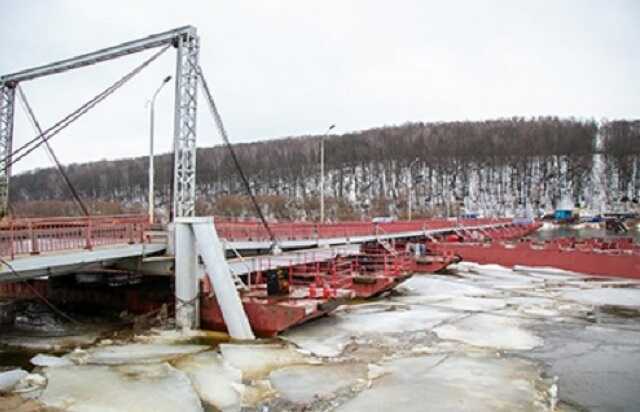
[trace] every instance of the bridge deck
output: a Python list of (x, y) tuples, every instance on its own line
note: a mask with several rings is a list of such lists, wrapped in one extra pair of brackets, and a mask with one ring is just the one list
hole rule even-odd
[(13, 271), (6, 265), (0, 263), (0, 282), (12, 282), (46, 276), (56, 276), (80, 270), (94, 264), (108, 264), (121, 259), (160, 253), (166, 249), (166, 245), (160, 244), (124, 244), (122, 245), (114, 245), (96, 248), (92, 250), (78, 250), (29, 256), (22, 256), (8, 262), (13, 269)]
[[(501, 227), (506, 223), (497, 223), (495, 224), (471, 225), (460, 227), (453, 225), (449, 227), (434, 229), (426, 229), (406, 231), (391, 233), (384, 233), (364, 235), (323, 238), (296, 239), (290, 240), (278, 240), (278, 246), (282, 249), (296, 249), (317, 247), (324, 246), (334, 246), (348, 244), (356, 244), (374, 241), (378, 239), (387, 240), (415, 237), (421, 237), (432, 236), (441, 234), (452, 233), (458, 230), (482, 230)], [(267, 250), (271, 248), (272, 244), (269, 240), (234, 240), (225, 242), (227, 250), (231, 250), (235, 249), (239, 251), (248, 250)]]
[[(229, 260), (234, 272), (240, 275), (253, 271), (273, 269), (301, 263), (319, 262), (333, 258), (338, 253), (343, 253), (348, 249), (352, 254), (358, 248), (337, 247), (343, 245), (358, 244), (371, 241), (418, 237), (427, 237), (456, 232), (462, 230), (489, 230), (506, 226), (508, 222), (498, 222), (483, 224), (459, 226), (452, 222), (450, 226), (431, 229), (410, 230), (372, 234), (323, 238), (313, 238), (282, 240), (277, 245), (286, 252), (278, 255), (266, 255)], [(64, 251), (55, 251), (41, 252), (36, 255), (20, 255), (9, 261), (14, 271), (5, 265), (0, 265), (0, 282), (11, 282), (45, 276), (57, 276), (80, 270), (90, 265), (99, 264), (109, 264), (123, 259), (160, 254), (166, 251), (166, 243), (147, 243), (127, 244), (121, 243), (95, 247), (90, 250), (82, 249), (72, 249)], [(269, 240), (232, 240), (224, 243), (227, 250), (246, 251), (254, 251), (269, 250), (272, 246)], [(305, 251), (292, 252), (300, 249)], [(130, 228), (126, 233), (131, 234)]]

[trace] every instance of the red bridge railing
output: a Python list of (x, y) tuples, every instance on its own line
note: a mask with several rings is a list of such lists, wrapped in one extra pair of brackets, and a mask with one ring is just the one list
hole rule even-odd
[(147, 217), (143, 215), (123, 215), (119, 216), (93, 216), (89, 217), (20, 219), (7, 222), (0, 225), (0, 255), (13, 259), (15, 256), (78, 249), (91, 249), (97, 246), (140, 243), (144, 241), (144, 231), (148, 228)]
[[(144, 233), (148, 228), (147, 215), (120, 215), (108, 216), (18, 219), (0, 223), (0, 256), (12, 258), (16, 256), (77, 249), (91, 249), (97, 246), (140, 243), (144, 241)], [(507, 223), (508, 219), (429, 219), (425, 220), (402, 221), (379, 223), (359, 221), (321, 224), (305, 222), (273, 222), (269, 224), (277, 240), (303, 240), (333, 238), (353, 238), (359, 236), (448, 228), (457, 228), (495, 223)], [(269, 234), (259, 221), (235, 221), (216, 218), (215, 225), (220, 237), (234, 241), (270, 241)]]
[[(368, 236), (386, 233), (395, 233), (435, 229), (454, 228), (511, 222), (511, 219), (429, 219), (425, 220), (402, 221), (382, 223), (364, 222), (346, 222), (321, 224), (301, 222), (286, 222), (270, 223), (271, 229), (278, 240), (302, 240), (345, 237), (343, 238), (352, 238), (358, 236)], [(215, 223), (219, 236), (228, 240), (239, 241), (243, 240), (250, 241), (270, 241), (267, 231), (259, 221), (230, 221), (216, 218)]]

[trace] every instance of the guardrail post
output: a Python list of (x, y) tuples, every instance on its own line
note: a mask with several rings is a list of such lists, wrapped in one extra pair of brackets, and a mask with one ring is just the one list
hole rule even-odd
[(10, 256), (12, 260), (15, 258), (15, 246), (14, 244), (15, 240), (14, 223), (12, 219), (10, 229)]
[(29, 222), (28, 228), (31, 242), (31, 250), (30, 254), (35, 255), (39, 254), (39, 248), (37, 236), (37, 233), (34, 231), (32, 222)]
[[(144, 221), (140, 226), (140, 244), (145, 243), (145, 237), (144, 235), (147, 228), (151, 229), (150, 225), (149, 227)], [(150, 241), (147, 243), (151, 243)]]
[(87, 225), (85, 231), (85, 249), (90, 250), (92, 249), (92, 244), (91, 240), (92, 234), (92, 227), (91, 218), (87, 219)]
[(133, 223), (127, 223), (126, 228), (126, 230), (128, 238), (128, 244), (135, 244), (134, 237)]

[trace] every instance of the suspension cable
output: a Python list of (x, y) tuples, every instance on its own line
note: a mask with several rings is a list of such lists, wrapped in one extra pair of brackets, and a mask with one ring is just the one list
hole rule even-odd
[[(57, 169), (83, 214), (88, 217), (89, 216), (89, 212), (86, 206), (80, 197), (76, 189), (73, 185), (53, 149), (48, 141), (44, 140), (43, 141), (46, 151), (55, 164)], [(43, 131), (34, 113), (32, 108), (27, 99), (22, 87), (18, 84), (17, 89), (22, 105), (22, 106), (31, 122), (37, 134), (43, 139)]]
[[(5, 173), (9, 167), (29, 154), (34, 150), (49, 140), (110, 95), (122, 86), (172, 46), (169, 44), (160, 50), (124, 76), (100, 93), (91, 99), (45, 131), (0, 160), (4, 165)], [(24, 150), (26, 152), (14, 158), (17, 153)]]
[(278, 244), (277, 240), (262, 211), (253, 192), (248, 180), (241, 166), (234, 149), (230, 142), (225, 128), (212, 95), (203, 74), (201, 67), (198, 64), (195, 69), (201, 81), (201, 86), (206, 97), (217, 128), (224, 141), (225, 144), (228, 149), (234, 163), (235, 167), (239, 174), (247, 192), (258, 215), (269, 236), (272, 243), (272, 248), (276, 248)]

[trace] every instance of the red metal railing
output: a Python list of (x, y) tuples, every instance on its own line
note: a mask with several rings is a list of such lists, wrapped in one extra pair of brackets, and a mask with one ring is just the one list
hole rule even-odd
[[(6, 222), (0, 225), (0, 255), (12, 258), (18, 255), (33, 254), (83, 248), (90, 249), (96, 246), (144, 242), (143, 235), (148, 226), (145, 215), (120, 215), (114, 216), (75, 217), (19, 219)], [(302, 240), (332, 238), (351, 238), (359, 236), (370, 236), (383, 233), (392, 233), (447, 228), (459, 228), (496, 223), (508, 223), (507, 219), (498, 220), (486, 219), (430, 219), (421, 220), (380, 223), (358, 221), (320, 224), (304, 222), (274, 222), (269, 224), (277, 240)], [(229, 240), (266, 241), (270, 240), (267, 232), (260, 222), (255, 220), (245, 221), (222, 219), (215, 219), (215, 226), (221, 237)]]
[[(363, 222), (346, 222), (321, 224), (301, 222), (278, 222), (270, 223), (271, 229), (278, 240), (304, 240), (342, 237), (351, 238), (358, 236), (369, 236), (381, 233), (393, 233), (434, 229), (451, 228), (503, 223), (509, 223), (510, 219), (429, 219), (427, 220), (401, 221), (385, 223)], [(216, 219), (215, 225), (220, 237), (230, 240), (270, 241), (268, 233), (261, 223), (256, 221), (235, 221)]]
[(91, 249), (97, 246), (140, 243), (144, 241), (143, 236), (144, 232), (147, 228), (147, 217), (143, 215), (123, 215), (121, 216), (97, 216), (74, 218), (57, 218), (25, 219), (13, 220), (0, 225), (0, 255), (13, 259), (17, 255), (35, 254), (74, 249)]

